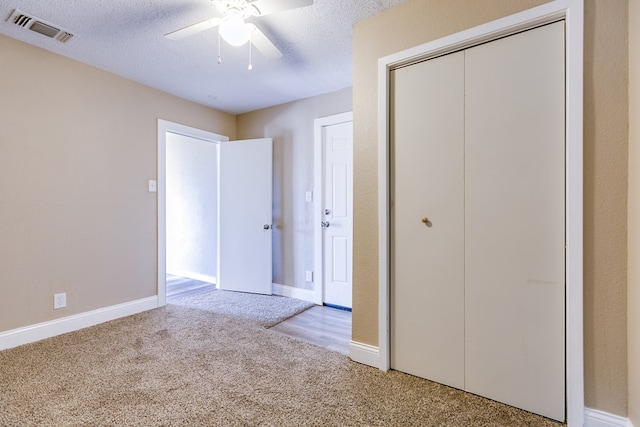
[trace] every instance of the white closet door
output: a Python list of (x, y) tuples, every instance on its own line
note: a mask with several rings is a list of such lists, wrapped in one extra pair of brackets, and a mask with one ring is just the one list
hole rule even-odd
[(560, 22), (466, 50), (465, 197), (466, 354), (465, 358), (466, 390), (559, 420), (565, 419), (565, 338), (564, 175), (565, 128), (564, 121), (564, 22)]
[(391, 368), (460, 388), (464, 387), (464, 116), (464, 53), (457, 53), (393, 71), (391, 79), (392, 89), (392, 165), (398, 165), (392, 171), (391, 231), (393, 238), (391, 254)]

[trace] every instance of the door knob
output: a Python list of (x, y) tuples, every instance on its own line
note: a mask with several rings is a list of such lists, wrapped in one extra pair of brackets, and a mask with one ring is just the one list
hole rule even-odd
[(267, 230), (272, 229), (272, 225), (270, 224), (264, 224), (263, 226), (263, 230)]
[(324, 212), (325, 215), (328, 215), (332, 212), (328, 209), (325, 209)]
[(328, 221), (322, 221), (321, 224), (322, 228), (328, 228), (330, 226), (330, 222)]
[(428, 218), (427, 217), (423, 217), (422, 219), (421, 217), (421, 222), (425, 224), (428, 224), (430, 222)]

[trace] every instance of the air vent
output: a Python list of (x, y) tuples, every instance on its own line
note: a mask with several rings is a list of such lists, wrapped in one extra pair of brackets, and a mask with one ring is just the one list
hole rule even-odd
[(31, 30), (45, 36), (56, 40), (60, 42), (65, 43), (72, 39), (74, 35), (66, 31), (60, 29), (59, 27), (33, 16), (24, 13), (17, 9), (16, 8), (6, 21), (19, 27)]
[(17, 10), (15, 10), (13, 15), (9, 19), (15, 24), (21, 27), (27, 27), (27, 26), (32, 20), (32, 18), (26, 15), (21, 13)]

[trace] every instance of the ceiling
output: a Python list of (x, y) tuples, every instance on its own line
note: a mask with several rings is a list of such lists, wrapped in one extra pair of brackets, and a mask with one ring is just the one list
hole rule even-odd
[[(28, 43), (206, 106), (234, 114), (238, 114), (338, 90), (352, 85), (352, 25), (407, 0), (314, 0), (314, 5), (249, 19), (284, 53), (281, 59), (268, 59), (253, 48), (253, 69), (248, 71), (249, 46), (232, 47), (222, 42), (222, 64), (217, 63), (218, 29), (211, 29), (181, 40), (168, 40), (164, 34), (219, 15), (214, 4), (209, 0), (3, 0), (0, 6), (0, 34)], [(8, 19), (15, 9), (73, 34), (71, 41), (63, 43), (14, 24)]]

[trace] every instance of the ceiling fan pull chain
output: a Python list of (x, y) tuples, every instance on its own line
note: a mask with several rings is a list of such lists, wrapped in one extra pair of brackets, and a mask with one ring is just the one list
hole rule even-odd
[(249, 39), (249, 61), (248, 70), (250, 70), (250, 72), (253, 68), (252, 63), (252, 46), (251, 39)]
[(220, 64), (222, 63), (221, 56), (221, 38), (219, 30), (218, 32), (218, 54), (217, 63)]

